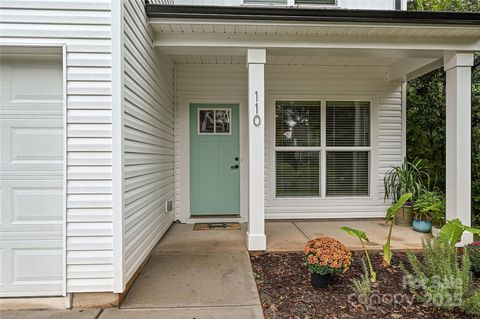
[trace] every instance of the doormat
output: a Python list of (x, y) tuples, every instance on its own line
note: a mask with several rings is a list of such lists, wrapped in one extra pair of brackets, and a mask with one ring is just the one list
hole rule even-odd
[(240, 230), (241, 228), (240, 224), (238, 223), (195, 223), (193, 229), (194, 230)]

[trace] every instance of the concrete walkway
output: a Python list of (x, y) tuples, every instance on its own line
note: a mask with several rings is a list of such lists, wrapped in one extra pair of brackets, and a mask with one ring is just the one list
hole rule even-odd
[(149, 262), (127, 295), (120, 310), (108, 309), (101, 314), (100, 319), (122, 318), (173, 318), (263, 318), (263, 315), (247, 251), (245, 245), (245, 229), (244, 224), (241, 230), (215, 230), (193, 231), (193, 225), (175, 224), (164, 237), (154, 250)]

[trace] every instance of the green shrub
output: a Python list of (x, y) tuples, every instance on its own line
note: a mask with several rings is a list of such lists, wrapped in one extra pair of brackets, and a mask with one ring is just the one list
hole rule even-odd
[(477, 290), (469, 297), (464, 301), (462, 308), (462, 310), (466, 313), (471, 315), (480, 316), (480, 291)]
[(438, 308), (447, 309), (451, 309), (462, 306), (464, 301), (472, 295), (472, 276), (470, 270), (470, 261), (467, 253), (462, 256), (460, 263), (457, 253), (456, 248), (446, 240), (440, 238), (433, 240), (423, 240), (423, 259), (421, 260), (412, 253), (408, 253), (408, 260), (413, 272), (408, 271), (403, 265), (401, 265), (407, 279), (407, 284), (410, 289), (415, 292), (416, 298), (420, 301)]
[(469, 244), (467, 247), (468, 254), (470, 259), (472, 270), (476, 272), (476, 273), (480, 273), (480, 242), (474, 242), (476, 243)]

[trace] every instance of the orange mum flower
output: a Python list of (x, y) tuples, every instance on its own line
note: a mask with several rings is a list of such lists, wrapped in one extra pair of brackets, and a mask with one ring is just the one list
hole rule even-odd
[(352, 258), (352, 255), (348, 248), (338, 241), (329, 237), (322, 237), (307, 242), (304, 251), (306, 264), (310, 271), (321, 274), (331, 274), (345, 272), (350, 266)]

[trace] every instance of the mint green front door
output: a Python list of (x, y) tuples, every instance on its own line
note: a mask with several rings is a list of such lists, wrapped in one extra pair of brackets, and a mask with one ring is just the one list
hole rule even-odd
[(240, 215), (240, 168), (239, 139), (239, 106), (235, 104), (190, 104), (190, 212), (192, 216), (223, 215)]

